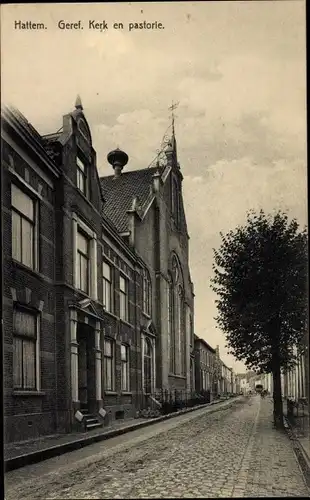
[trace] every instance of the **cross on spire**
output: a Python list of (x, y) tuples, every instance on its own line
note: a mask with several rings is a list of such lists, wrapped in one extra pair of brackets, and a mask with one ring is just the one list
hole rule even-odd
[(172, 104), (168, 109), (171, 111), (171, 115), (170, 116), (172, 120), (172, 131), (173, 137), (175, 134), (175, 130), (174, 126), (176, 114), (175, 116), (174, 112), (176, 108), (177, 109), (179, 102), (174, 103), (172, 100)]

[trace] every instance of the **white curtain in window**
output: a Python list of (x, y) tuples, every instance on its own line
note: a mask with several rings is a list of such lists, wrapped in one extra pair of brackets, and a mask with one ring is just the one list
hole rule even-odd
[(35, 363), (35, 344), (33, 341), (23, 340), (23, 367), (24, 389), (36, 389), (36, 379), (35, 374), (36, 370)]

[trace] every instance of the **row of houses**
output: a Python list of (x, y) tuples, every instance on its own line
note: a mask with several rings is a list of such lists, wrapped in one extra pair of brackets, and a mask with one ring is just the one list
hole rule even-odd
[(195, 362), (195, 389), (198, 391), (206, 391), (210, 392), (211, 399), (219, 395), (238, 394), (240, 393), (240, 384), (238, 376), (234, 372), (232, 368), (227, 367), (225, 363), (220, 358), (219, 347), (217, 345), (215, 349), (210, 346), (206, 340), (202, 339), (195, 335), (194, 338)]
[(3, 234), (2, 262), (3, 274), (4, 383), (4, 418), (6, 443), (60, 432), (65, 433), (80, 429), (82, 420), (88, 429), (110, 424), (113, 420), (133, 417), (137, 411), (148, 406), (156, 391), (180, 391), (191, 394), (194, 390), (208, 390), (214, 394), (234, 391), (232, 372), (220, 362), (218, 352), (194, 335), (194, 290), (189, 267), (189, 240), (182, 195), (182, 174), (177, 155), (177, 147), (173, 122), (171, 136), (163, 149), (160, 160), (144, 169), (123, 171), (130, 158), (118, 148), (107, 155), (112, 174), (101, 178), (91, 132), (79, 97), (74, 110), (64, 115), (59, 131), (42, 136), (16, 108), (3, 106), (2, 111), (1, 211)]
[[(281, 383), (282, 395), (284, 399), (292, 400), (296, 402), (303, 400), (308, 401), (308, 409), (309, 407), (309, 359), (307, 355), (301, 354), (298, 358), (295, 366), (290, 370), (281, 374)], [(264, 388), (266, 390), (272, 395), (273, 391), (273, 379), (272, 374), (264, 374), (260, 377)]]

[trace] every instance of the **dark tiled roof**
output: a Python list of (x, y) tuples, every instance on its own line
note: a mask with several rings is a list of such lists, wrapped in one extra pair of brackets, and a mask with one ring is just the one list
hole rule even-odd
[(123, 173), (117, 179), (113, 176), (101, 177), (100, 180), (105, 201), (103, 208), (103, 214), (113, 222), (119, 232), (126, 232), (128, 229), (128, 216), (127, 211), (131, 209), (134, 196), (137, 197), (139, 205), (142, 206), (147, 200), (149, 196), (152, 183), (152, 177), (158, 170), (161, 174), (164, 167), (153, 167), (140, 170), (131, 171)]

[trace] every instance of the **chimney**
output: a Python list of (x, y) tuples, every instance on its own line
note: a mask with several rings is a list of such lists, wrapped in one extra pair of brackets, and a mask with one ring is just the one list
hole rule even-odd
[(108, 161), (112, 166), (114, 170), (114, 178), (117, 178), (121, 176), (122, 171), (123, 167), (127, 164), (128, 160), (128, 155), (124, 152), (117, 148), (109, 153), (107, 156)]

